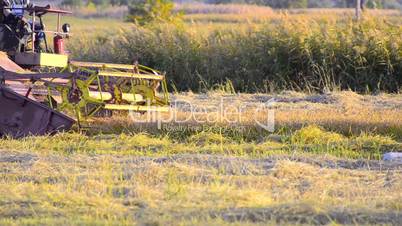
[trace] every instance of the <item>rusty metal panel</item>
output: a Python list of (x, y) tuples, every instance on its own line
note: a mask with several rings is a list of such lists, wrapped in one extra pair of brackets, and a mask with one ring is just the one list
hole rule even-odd
[(0, 52), (0, 69), (3, 69), (4, 71), (17, 72), (23, 72), (26, 71), (10, 59), (9, 58), (6, 53), (2, 52)]
[(69, 130), (75, 122), (73, 119), (46, 106), (30, 99), (11, 90), (3, 85), (0, 85), (0, 136), (10, 136), (14, 138), (19, 138), (29, 136), (46, 135)]

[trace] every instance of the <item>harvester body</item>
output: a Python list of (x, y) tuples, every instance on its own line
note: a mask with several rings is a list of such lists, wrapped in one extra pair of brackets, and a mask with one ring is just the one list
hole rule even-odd
[[(165, 75), (160, 72), (139, 64), (136, 60), (132, 65), (85, 62), (71, 60), (64, 50), (64, 39), (69, 37), (70, 25), (66, 24), (61, 25), (61, 16), (70, 12), (54, 9), (49, 6), (41, 7), (26, 3), (17, 6), (8, 2), (0, 0), (0, 107), (0, 135), (9, 135), (13, 137), (21, 137), (31, 135), (41, 135), (70, 129), (75, 120), (79, 126), (89, 118), (93, 116), (106, 115), (110, 116), (112, 112), (121, 110), (138, 112), (159, 111), (165, 112), (169, 110), (169, 99)], [(57, 14), (58, 21), (55, 31), (46, 31), (41, 17), (49, 13)], [(53, 46), (50, 48), (48, 38), (49, 34), (53, 36)]]

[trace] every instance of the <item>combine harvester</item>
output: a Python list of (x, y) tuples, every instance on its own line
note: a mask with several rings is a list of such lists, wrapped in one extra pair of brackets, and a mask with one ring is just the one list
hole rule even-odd
[[(69, 58), (64, 49), (64, 39), (69, 38), (70, 24), (61, 25), (61, 16), (71, 12), (54, 9), (49, 6), (41, 7), (30, 4), (28, 0), (20, 1), (0, 0), (0, 116), (0, 136), (9, 136), (17, 138), (33, 135), (51, 134), (68, 130), (76, 123), (80, 127), (82, 122), (93, 116), (111, 116), (113, 111), (131, 111), (143, 113), (150, 111), (169, 111), (169, 99), (165, 76), (156, 70), (140, 65), (136, 62), (131, 65), (83, 62), (74, 61)], [(46, 30), (42, 17), (47, 14), (57, 14), (57, 26), (54, 31)], [(53, 45), (49, 46), (48, 35), (53, 37)]]

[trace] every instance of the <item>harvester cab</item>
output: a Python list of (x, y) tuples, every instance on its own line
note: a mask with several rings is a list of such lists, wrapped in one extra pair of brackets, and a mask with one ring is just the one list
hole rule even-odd
[[(30, 69), (34, 67), (66, 67), (68, 64), (68, 57), (65, 53), (64, 48), (64, 38), (69, 36), (70, 24), (61, 25), (61, 16), (67, 14), (71, 14), (71, 12), (62, 10), (52, 9), (49, 5), (44, 7), (35, 6), (26, 1), (15, 3), (15, 1), (10, 1), (0, 0), (2, 7), (0, 19), (0, 51), (6, 52), (15, 63), (25, 68)], [(47, 14), (57, 14), (57, 22), (56, 29), (52, 31), (46, 29), (43, 18)], [(53, 47), (49, 46), (47, 35), (53, 35)]]
[[(30, 4), (28, 0), (20, 1), (0, 0), (0, 135), (8, 135), (16, 137), (47, 134), (69, 129), (75, 121), (80, 126), (89, 118), (95, 116), (111, 116), (114, 111), (130, 111), (143, 113), (150, 111), (165, 112), (169, 110), (169, 99), (165, 75), (155, 70), (139, 64), (136, 60), (132, 65), (73, 61), (65, 51), (64, 38), (69, 37), (70, 25), (61, 23), (61, 16), (72, 12), (52, 8), (48, 5), (43, 7)], [(47, 30), (42, 17), (48, 14), (57, 14), (57, 24), (54, 31)], [(49, 46), (49, 38), (51, 34), (53, 39), (53, 45)]]

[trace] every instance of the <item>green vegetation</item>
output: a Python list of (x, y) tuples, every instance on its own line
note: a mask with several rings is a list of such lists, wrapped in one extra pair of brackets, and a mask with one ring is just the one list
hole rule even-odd
[[(237, 92), (264, 92), (286, 90), (309, 91), (321, 91), (348, 89), (360, 92), (374, 92), (378, 91), (399, 92), (401, 87), (402, 44), (401, 15), (399, 11), (367, 10), (361, 23), (354, 21), (353, 10), (293, 10), (286, 12), (279, 12), (267, 7), (236, 5), (215, 5), (196, 4), (176, 6), (175, 12), (185, 12), (183, 25), (152, 23), (144, 27), (135, 26), (119, 21), (100, 19), (89, 21), (85, 20), (72, 22), (74, 37), (68, 45), (74, 59), (121, 63), (132, 63), (133, 59), (139, 58), (141, 63), (158, 69), (167, 73), (171, 86), (180, 91), (186, 90), (201, 91), (230, 81)], [(131, 18), (139, 24), (146, 24), (150, 22), (175, 21), (171, 13), (171, 4), (155, 1), (131, 8)], [(88, 26), (97, 31), (88, 33)], [(158, 7), (147, 7), (153, 4)]]
[[(6, 139), (0, 140), (1, 149), (12, 150), (31, 150), (36, 152), (72, 154), (76, 153), (85, 154), (107, 154), (153, 156), (168, 156), (178, 154), (207, 154), (237, 156), (245, 156), (258, 158), (281, 154), (286, 155), (294, 154), (303, 155), (309, 155), (328, 154), (337, 157), (353, 159), (381, 159), (381, 155), (385, 152), (400, 149), (402, 145), (390, 137), (368, 134), (346, 137), (334, 132), (327, 132), (316, 126), (310, 126), (290, 133), (272, 134), (264, 138), (257, 135), (253, 138), (248, 136), (248, 141), (243, 140), (240, 134), (219, 134), (206, 127), (203, 131), (194, 131), (181, 138), (181, 143), (174, 143), (175, 137), (170, 138), (168, 134), (151, 135), (142, 133), (129, 133), (118, 135), (104, 135), (100, 134), (91, 136), (74, 133), (61, 134), (50, 137), (31, 137), (20, 140)], [(280, 140), (276, 139), (271, 140), (271, 137), (280, 137)]]
[(79, 7), (83, 5), (83, 2), (80, 0), (63, 0), (61, 4), (63, 5), (67, 5), (72, 6)]
[(234, 26), (226, 25), (214, 27), (187, 24), (185, 28), (168, 25), (160, 25), (143, 28), (135, 27), (117, 32), (96, 35), (89, 38), (76, 38), (70, 42), (69, 46), (74, 58), (92, 61), (130, 63), (139, 55), (141, 63), (167, 72), (169, 80), (180, 90), (200, 90), (200, 82), (204, 85), (212, 86), (230, 80), (237, 91), (245, 92), (290, 90), (315, 91), (342, 89), (349, 89), (361, 92), (379, 90), (391, 92), (398, 92), (402, 83), (402, 38), (402, 31), (399, 27), (388, 22), (383, 18), (366, 17), (361, 23), (355, 23), (352, 17), (340, 18), (337, 15), (314, 17), (284, 15), (274, 16), (263, 23)]
[(170, 0), (141, 0), (139, 1), (135, 1), (129, 4), (128, 9), (128, 21), (133, 22), (140, 25), (144, 25), (148, 23), (175, 22), (173, 21), (178, 20), (178, 16), (173, 13), (174, 3)]

